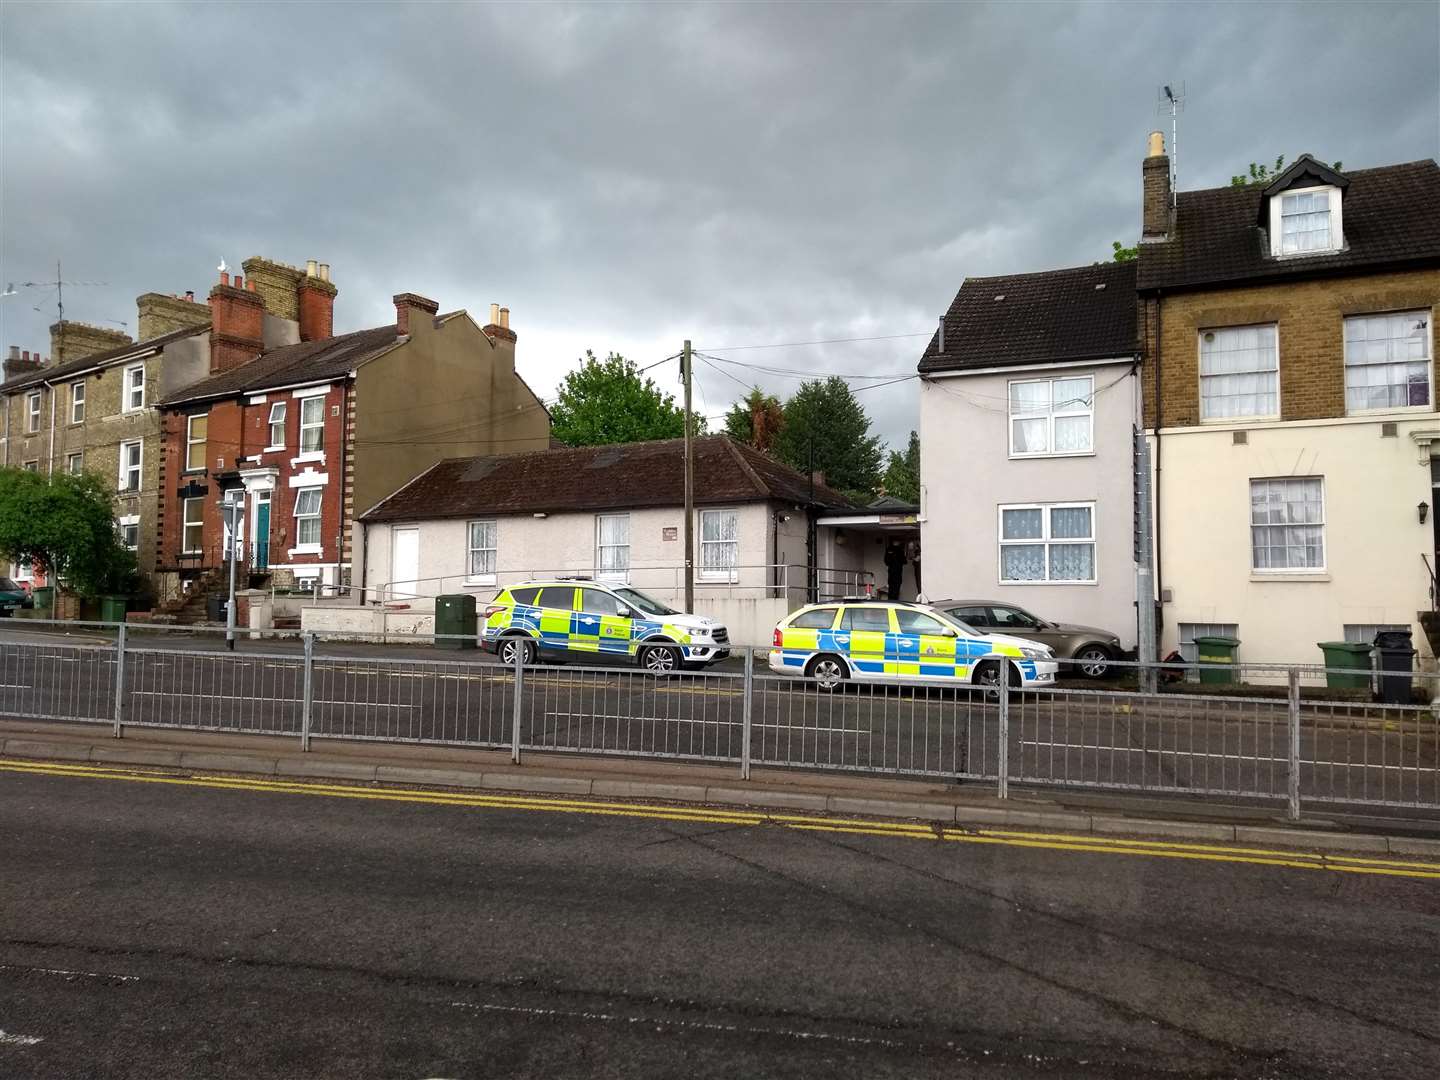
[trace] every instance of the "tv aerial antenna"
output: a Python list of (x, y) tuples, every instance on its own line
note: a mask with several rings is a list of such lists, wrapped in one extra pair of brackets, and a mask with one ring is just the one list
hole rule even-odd
[(1168, 114), (1171, 120), (1172, 134), (1170, 147), (1172, 210), (1176, 204), (1178, 193), (1178, 115), (1184, 108), (1186, 97), (1186, 84), (1182, 82), (1165, 84), (1160, 87), (1157, 94), (1157, 113)]
[[(57, 259), (54, 279), (45, 281), (8, 282), (4, 292), (0, 294), (0, 298), (18, 295), (20, 289), (42, 289), (54, 292), (56, 303), (57, 321), (61, 328), (60, 350), (63, 355), (64, 317), (64, 303), (63, 296), (65, 287), (101, 287), (110, 284), (102, 281), (64, 280), (62, 272), (61, 261)], [(44, 313), (44, 298), (41, 303), (34, 305), (33, 310)], [(127, 327), (127, 323), (115, 320), (103, 320)]]

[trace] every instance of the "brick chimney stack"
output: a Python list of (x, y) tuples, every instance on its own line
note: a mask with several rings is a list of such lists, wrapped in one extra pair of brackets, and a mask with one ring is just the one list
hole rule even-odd
[(12, 378), (27, 373), (38, 371), (45, 365), (38, 351), (33, 355), (27, 350), (22, 353), (18, 346), (10, 345), (3, 366), (3, 379), (7, 381)]
[(265, 304), (252, 279), (247, 290), (243, 277), (237, 275), (232, 286), (227, 272), (221, 272), (219, 283), (212, 287), (208, 299), (211, 323), (210, 344), (211, 358), (210, 371), (214, 374), (229, 370), (255, 358), (264, 350), (263, 327)]
[(516, 333), (510, 327), (510, 309), (491, 303), (491, 322), (482, 328), (484, 333), (493, 339), (508, 342), (513, 346), (518, 340)]
[(302, 342), (326, 340), (333, 336), (333, 313), (334, 299), (338, 290), (330, 281), (330, 269), (329, 264), (308, 260), (305, 276), (297, 284), (299, 335)]
[(401, 336), (412, 334), (412, 318), (417, 322), (427, 317), (432, 319), (437, 314), (439, 305), (436, 301), (420, 295), (406, 292), (392, 297), (396, 310), (398, 332)]
[(93, 355), (132, 344), (133, 340), (126, 334), (119, 330), (76, 321), (67, 320), (50, 325), (51, 355), (56, 364)]
[(185, 328), (200, 328), (210, 323), (211, 313), (207, 306), (194, 300), (194, 292), (187, 292), (184, 297), (153, 292), (136, 297), (138, 318), (138, 340), (143, 342)]
[(1171, 185), (1170, 160), (1165, 150), (1163, 132), (1155, 131), (1149, 135), (1148, 154), (1142, 165), (1143, 185), (1143, 200), (1142, 242), (1168, 239), (1173, 219), (1173, 196)]

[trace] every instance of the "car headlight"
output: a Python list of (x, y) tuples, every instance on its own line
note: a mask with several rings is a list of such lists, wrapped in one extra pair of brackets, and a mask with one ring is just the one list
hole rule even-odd
[(1020, 651), (1023, 657), (1034, 659), (1050, 659), (1054, 654), (1048, 649), (1022, 647)]

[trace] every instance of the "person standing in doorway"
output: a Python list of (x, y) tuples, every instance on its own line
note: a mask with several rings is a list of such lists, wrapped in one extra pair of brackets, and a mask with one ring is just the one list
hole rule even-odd
[(902, 586), (906, 560), (904, 547), (899, 541), (891, 539), (887, 544), (884, 559), (888, 574), (887, 600), (899, 600)]
[(917, 596), (922, 592), (921, 577), (921, 554), (919, 541), (911, 539), (906, 546), (905, 553), (913, 567), (915, 589)]

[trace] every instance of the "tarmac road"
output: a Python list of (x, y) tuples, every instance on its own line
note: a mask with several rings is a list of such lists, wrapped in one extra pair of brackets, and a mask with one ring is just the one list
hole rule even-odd
[(236, 780), (72, 775), (41, 764), (0, 773), (0, 1075), (17, 1078), (594, 1077), (1200, 1078), (1407, 1080), (1440, 1072), (1440, 879), (1297, 869), (1271, 857), (1162, 857), (1053, 843), (946, 842), (922, 830), (911, 836), (731, 823), (721, 811), (623, 808), (601, 817), (558, 803), (527, 807), (361, 789), (281, 790), (280, 785)]

